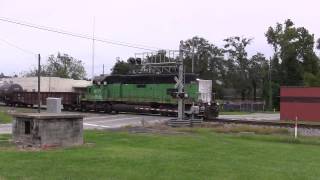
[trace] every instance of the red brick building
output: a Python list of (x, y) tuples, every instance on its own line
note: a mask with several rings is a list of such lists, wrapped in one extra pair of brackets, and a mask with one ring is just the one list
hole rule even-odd
[(305, 121), (319, 121), (320, 123), (320, 87), (281, 87), (280, 94), (280, 119), (283, 120), (295, 120), (296, 116), (298, 117), (298, 120)]

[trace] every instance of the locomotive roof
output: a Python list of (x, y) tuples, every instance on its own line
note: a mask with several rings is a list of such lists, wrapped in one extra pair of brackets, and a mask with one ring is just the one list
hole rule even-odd
[[(171, 83), (176, 83), (174, 79), (175, 76), (179, 76), (175, 74), (137, 74), (135, 75), (113, 75), (107, 76), (100, 82), (106, 82), (109, 84), (119, 83), (126, 84), (152, 84)], [(185, 83), (189, 83), (192, 81), (196, 81), (197, 75), (193, 74), (185, 74)]]

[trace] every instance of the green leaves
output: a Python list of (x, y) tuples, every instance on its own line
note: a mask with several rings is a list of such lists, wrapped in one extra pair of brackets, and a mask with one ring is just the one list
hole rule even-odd
[[(130, 70), (131, 70), (131, 66), (130, 63), (124, 62), (126, 61), (119, 60), (118, 59), (116, 63), (111, 70), (113, 75), (116, 74), (120, 75), (124, 75), (129, 74)], [(131, 60), (130, 57), (129, 59)]]
[[(40, 71), (41, 76), (48, 76), (66, 78), (71, 78), (77, 80), (84, 79), (86, 76), (86, 72), (82, 61), (74, 58), (66, 54), (60, 55), (62, 54), (58, 53), (57, 56), (51, 55), (49, 57), (44, 65), (41, 65), (41, 73)], [(37, 70), (36, 68), (25, 74), (25, 76), (36, 76), (37, 74)]]
[(281, 65), (279, 70), (281, 71), (283, 75), (280, 81), (281, 85), (302, 85), (303, 77), (304, 73), (310, 73), (314, 75), (318, 73), (319, 69), (318, 64), (319, 60), (314, 51), (314, 35), (309, 33), (307, 29), (303, 27), (295, 27), (293, 22), (289, 19), (284, 22), (284, 25), (277, 23), (276, 28), (269, 27), (266, 36), (269, 44), (273, 46), (275, 51), (275, 55), (279, 57)]

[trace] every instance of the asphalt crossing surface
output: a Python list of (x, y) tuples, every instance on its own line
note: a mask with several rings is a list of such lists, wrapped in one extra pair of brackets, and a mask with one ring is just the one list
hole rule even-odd
[[(149, 115), (127, 114), (114, 114), (92, 113), (81, 113), (85, 116), (83, 124), (84, 129), (111, 129), (123, 127), (128, 126), (134, 126), (151, 125), (155, 123), (163, 123), (174, 117), (167, 117), (156, 115)], [(252, 113), (254, 114), (242, 115), (222, 115), (218, 118), (227, 119), (231, 119), (260, 120), (279, 120), (280, 118), (279, 114), (275, 113), (276, 114), (258, 113)], [(11, 124), (0, 124), (0, 134), (11, 134)]]

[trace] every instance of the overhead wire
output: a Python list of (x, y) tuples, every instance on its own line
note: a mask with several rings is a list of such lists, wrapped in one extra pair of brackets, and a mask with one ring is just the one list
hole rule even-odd
[(24, 48), (21, 48), (21, 47), (10, 42), (2, 38), (0, 38), (0, 41), (4, 42), (6, 44), (19, 50), (25, 53), (33, 55), (37, 55), (37, 54), (31, 51)]
[(111, 44), (121, 46), (138, 49), (151, 51), (155, 51), (163, 49), (164, 48), (159, 48), (150, 46), (142, 45), (131, 43), (124, 42), (120, 41), (115, 41), (103, 38), (97, 37), (93, 37), (89, 35), (70, 32), (63, 30), (50, 27), (43, 26), (29, 23), (11, 19), (3, 17), (0, 17), (0, 21), (28, 27), (41, 30), (52, 32), (56, 33), (70, 36), (79, 38), (91, 40), (94, 39), (94, 40), (99, 42)]

